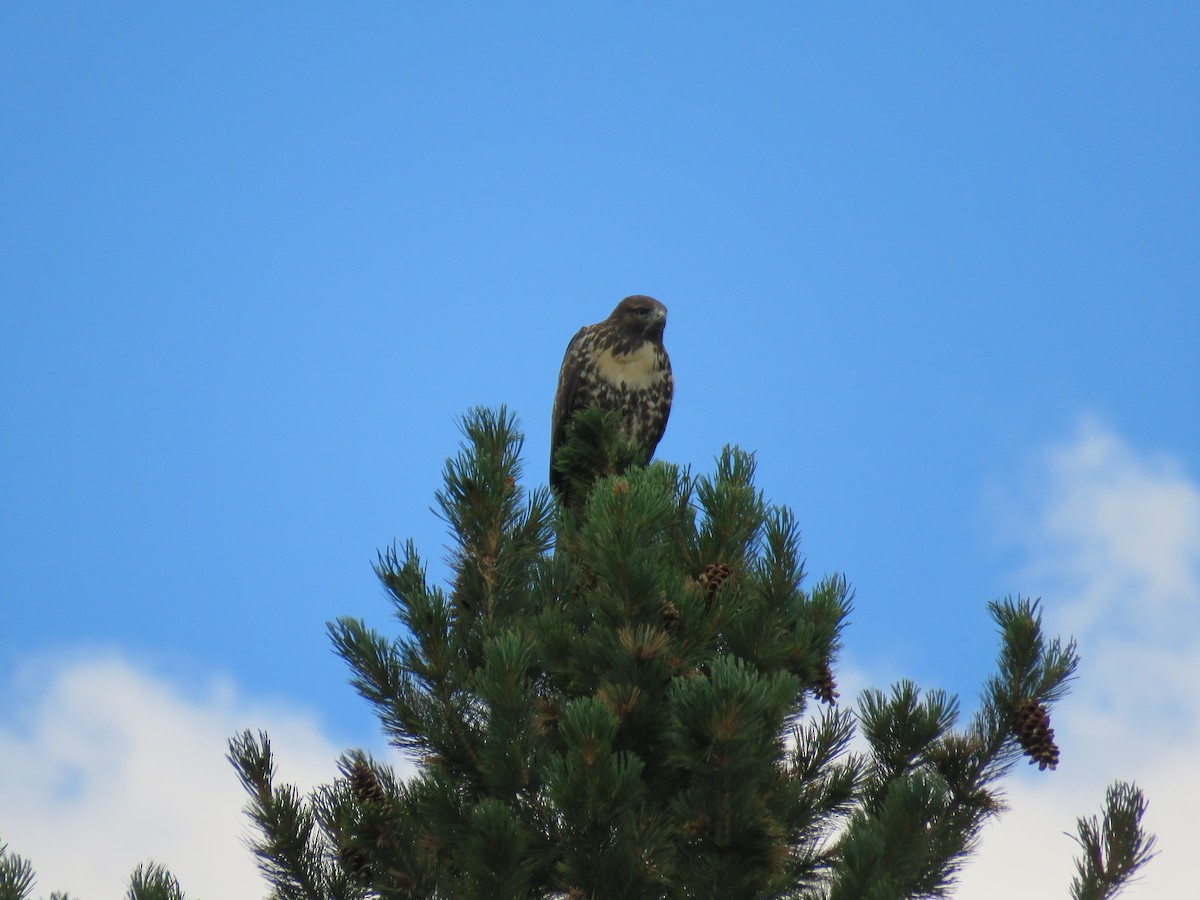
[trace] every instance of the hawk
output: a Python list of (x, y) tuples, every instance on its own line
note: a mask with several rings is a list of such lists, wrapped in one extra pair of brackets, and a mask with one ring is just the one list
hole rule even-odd
[(619, 412), (626, 436), (643, 450), (645, 464), (649, 462), (664, 432), (671, 406), (673, 382), (669, 358), (663, 343), (667, 311), (665, 306), (654, 298), (634, 294), (622, 300), (606, 320), (580, 329), (568, 345), (561, 368), (553, 407), (550, 484), (562, 495), (566, 492), (566, 477), (554, 467), (555, 454), (565, 441), (568, 423), (577, 411), (592, 405)]

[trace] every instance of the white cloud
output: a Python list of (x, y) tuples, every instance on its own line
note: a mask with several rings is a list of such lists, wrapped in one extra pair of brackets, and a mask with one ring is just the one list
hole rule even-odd
[(1008, 790), (1013, 809), (985, 832), (982, 851), (966, 872), (958, 895), (962, 900), (1065, 895), (1077, 846), (1065, 833), (1074, 834), (1076, 816), (1098, 814), (1106, 785), (1117, 779), (1136, 781), (1151, 804), (1145, 822), (1158, 835), (1160, 852), (1127, 896), (1172, 900), (1196, 896), (1189, 856), (1200, 837), (1194, 811), (1200, 806), (1200, 779), (1195, 779), (1195, 757), (1200, 739), (1200, 487), (1173, 459), (1140, 454), (1111, 429), (1086, 419), (1071, 439), (1042, 453), (1023, 499), (1021, 545), (1029, 565), (1022, 576), (1032, 592), (1043, 595), (1048, 630), (1077, 637), (1083, 664), (1071, 693), (1056, 710), (1053, 723), (1063, 756), (1058, 772), (1022, 772)]
[(0, 840), (33, 863), (38, 878), (35, 897), (59, 890), (84, 898), (120, 897), (136, 864), (152, 859), (167, 866), (179, 879), (188, 896), (259, 900), (267, 891), (245, 842), (250, 826), (242, 811), (245, 796), (233, 768), (225, 758), (227, 739), (246, 728), (268, 730), (277, 753), (280, 778), (306, 789), (335, 777), (338, 748), (324, 736), (312, 715), (244, 698), (228, 679), (213, 678), (202, 690), (185, 693), (177, 686), (113, 653), (76, 660), (42, 660), (25, 666), (5, 692), (19, 701), (9, 705), (0, 724)]

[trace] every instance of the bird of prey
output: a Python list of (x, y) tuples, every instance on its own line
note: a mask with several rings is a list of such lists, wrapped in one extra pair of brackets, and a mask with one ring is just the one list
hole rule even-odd
[(565, 441), (568, 423), (576, 412), (592, 405), (619, 412), (626, 436), (643, 450), (645, 464), (649, 462), (664, 432), (671, 406), (673, 382), (669, 358), (663, 343), (667, 311), (662, 303), (648, 296), (634, 295), (622, 300), (606, 320), (580, 329), (568, 345), (561, 368), (552, 413), (551, 465), (550, 484), (563, 496), (566, 490), (566, 477), (554, 467), (555, 454)]

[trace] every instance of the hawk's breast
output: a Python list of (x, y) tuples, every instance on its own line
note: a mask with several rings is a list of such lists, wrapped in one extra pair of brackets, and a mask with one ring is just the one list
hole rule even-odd
[(653, 344), (644, 342), (630, 352), (621, 353), (610, 347), (602, 350), (596, 355), (595, 364), (601, 377), (615, 386), (621, 386), (630, 391), (640, 391), (661, 381), (663, 368), (661, 355)]

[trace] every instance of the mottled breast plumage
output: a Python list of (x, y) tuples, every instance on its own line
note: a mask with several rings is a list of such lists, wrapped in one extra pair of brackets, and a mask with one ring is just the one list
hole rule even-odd
[(577, 411), (592, 405), (620, 412), (627, 437), (642, 448), (648, 464), (664, 432), (670, 410), (673, 388), (670, 360), (662, 341), (667, 309), (655, 299), (641, 295), (634, 295), (623, 300), (605, 321), (580, 329), (568, 346), (560, 373), (553, 411), (551, 457), (551, 484), (562, 490), (564, 480), (554, 467), (555, 454), (564, 441), (568, 423)]

